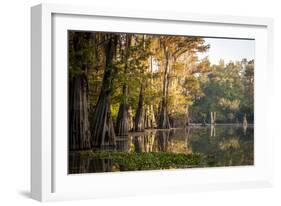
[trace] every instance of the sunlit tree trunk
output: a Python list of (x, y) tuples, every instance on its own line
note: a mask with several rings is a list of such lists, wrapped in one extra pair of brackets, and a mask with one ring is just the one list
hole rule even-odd
[(167, 106), (168, 98), (168, 93), (169, 75), (170, 69), (169, 60), (169, 56), (166, 52), (166, 58), (164, 70), (163, 88), (162, 98), (161, 107), (161, 111), (159, 117), (158, 128), (164, 129), (168, 129), (171, 128), (168, 113), (168, 104)]
[(111, 34), (108, 37), (105, 47), (106, 58), (106, 62), (104, 74), (102, 83), (101, 90), (95, 110), (92, 117), (91, 126), (92, 142), (92, 146), (96, 148), (111, 147), (115, 147), (116, 143), (115, 133), (110, 109), (110, 105), (112, 92), (112, 85), (114, 77), (115, 70), (113, 64), (113, 60), (116, 49), (117, 39), (117, 35)]
[(148, 115), (149, 111), (148, 105), (145, 106), (144, 117), (144, 128), (150, 128), (151, 126), (149, 120), (149, 113)]
[[(157, 127), (156, 123), (156, 119), (154, 110), (153, 103), (152, 103), (148, 105), (146, 105), (145, 110), (145, 115), (144, 119), (145, 123), (145, 128), (153, 128)], [(150, 71), (152, 75), (153, 72), (153, 59), (151, 55), (150, 60)], [(149, 83), (153, 88), (154, 80), (153, 82), (153, 77), (149, 79)]]
[(128, 127), (129, 131), (132, 131), (134, 127), (133, 112), (131, 106), (129, 106), (128, 113)]
[(213, 126), (216, 122), (216, 112), (210, 112), (210, 118), (211, 120), (210, 122)]

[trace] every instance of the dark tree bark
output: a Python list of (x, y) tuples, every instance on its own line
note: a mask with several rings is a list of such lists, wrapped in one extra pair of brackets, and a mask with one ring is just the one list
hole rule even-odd
[(138, 105), (135, 118), (134, 125), (134, 131), (139, 132), (145, 131), (144, 130), (144, 126), (143, 109), (144, 93), (144, 91), (143, 84), (141, 84), (140, 92), (139, 97)]
[(127, 136), (128, 134), (129, 129), (128, 116), (128, 110), (127, 103), (121, 103), (119, 109), (117, 118), (116, 129), (116, 135), (119, 136)]
[[(128, 105), (127, 101), (128, 91), (128, 87), (126, 83), (123, 86), (123, 96), (124, 98), (121, 104), (120, 105), (117, 118), (116, 129), (116, 135), (119, 136), (127, 136), (129, 131), (128, 112)], [(130, 53), (131, 35), (129, 34), (127, 34), (126, 38), (125, 65), (124, 74), (127, 75), (128, 71), (128, 61)]]
[(112, 92), (113, 81), (115, 73), (115, 70), (113, 64), (113, 60), (116, 49), (117, 39), (117, 35), (110, 34), (105, 44), (106, 61), (104, 74), (102, 83), (101, 90), (99, 97), (92, 119), (91, 123), (92, 145), (94, 148), (115, 147), (116, 145), (116, 140), (114, 128), (110, 109), (110, 105)]
[(84, 72), (82, 74), (74, 76), (70, 82), (69, 99), (69, 150), (83, 150), (91, 148), (90, 141), (90, 132), (88, 112), (88, 83), (87, 78)]

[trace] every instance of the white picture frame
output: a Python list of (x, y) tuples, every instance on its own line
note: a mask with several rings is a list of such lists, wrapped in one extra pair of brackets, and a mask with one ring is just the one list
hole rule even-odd
[[(273, 135), (270, 131), (267, 110), (271, 105), (270, 98), (262, 98), (269, 95), (267, 89), (272, 88), (271, 79), (273, 75), (273, 20), (268, 18), (208, 15), (172, 12), (168, 14), (163, 12), (116, 10), (108, 8), (94, 8), (90, 7), (50, 4), (41, 4), (31, 8), (31, 48), (32, 52), (31, 67), (31, 109), (31, 197), (37, 200), (42, 201), (108, 197), (127, 195), (198, 191), (207, 191), (217, 189), (233, 189), (253, 187), (268, 187), (273, 185)], [(203, 36), (250, 38), (255, 38), (256, 42), (255, 60), (256, 58), (255, 83), (255, 161), (254, 166), (217, 168), (185, 169), (162, 171), (126, 172), (122, 173), (67, 175), (67, 112), (65, 108), (67, 83), (67, 52), (66, 31), (70, 29), (75, 30), (91, 30), (125, 32), (136, 32), (166, 34), (181, 34)]]

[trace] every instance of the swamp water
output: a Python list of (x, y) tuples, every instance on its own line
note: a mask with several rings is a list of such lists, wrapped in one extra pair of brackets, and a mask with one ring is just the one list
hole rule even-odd
[(117, 138), (117, 145), (115, 151), (89, 152), (69, 152), (69, 174), (105, 172), (126, 171), (164, 169), (210, 167), (233, 166), (254, 165), (254, 129), (250, 126), (245, 130), (242, 126), (224, 125), (218, 125), (214, 127), (200, 127), (195, 126), (187, 128), (165, 130), (157, 129), (150, 130), (140, 133), (130, 133), (128, 137), (124, 138)]

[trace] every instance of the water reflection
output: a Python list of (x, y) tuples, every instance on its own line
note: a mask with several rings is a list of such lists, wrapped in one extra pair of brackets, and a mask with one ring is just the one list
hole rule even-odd
[(69, 155), (69, 173), (72, 174), (89, 173), (108, 172), (112, 172), (113, 167), (112, 160), (110, 159), (105, 159), (85, 158), (80, 158), (77, 152), (74, 152)]
[[(134, 152), (138, 153), (149, 152), (167, 152), (191, 154), (196, 153), (203, 154), (204, 160), (199, 167), (222, 166), (253, 165), (254, 157), (254, 128), (248, 125), (246, 129), (242, 126), (217, 126), (203, 127), (188, 127), (183, 129), (161, 130), (151, 130), (141, 133), (132, 133), (127, 137), (121, 137), (117, 138), (117, 146), (116, 150), (122, 152), (130, 153)], [(81, 157), (76, 153), (70, 153), (69, 160), (69, 173), (109, 172), (115, 170), (115, 164), (109, 159), (98, 159), (87, 157)], [(122, 167), (117, 169), (122, 171)]]
[(121, 137), (117, 138), (116, 143), (116, 150), (122, 152), (128, 152), (129, 150), (129, 141), (128, 137), (124, 138), (126, 137), (119, 138)]

